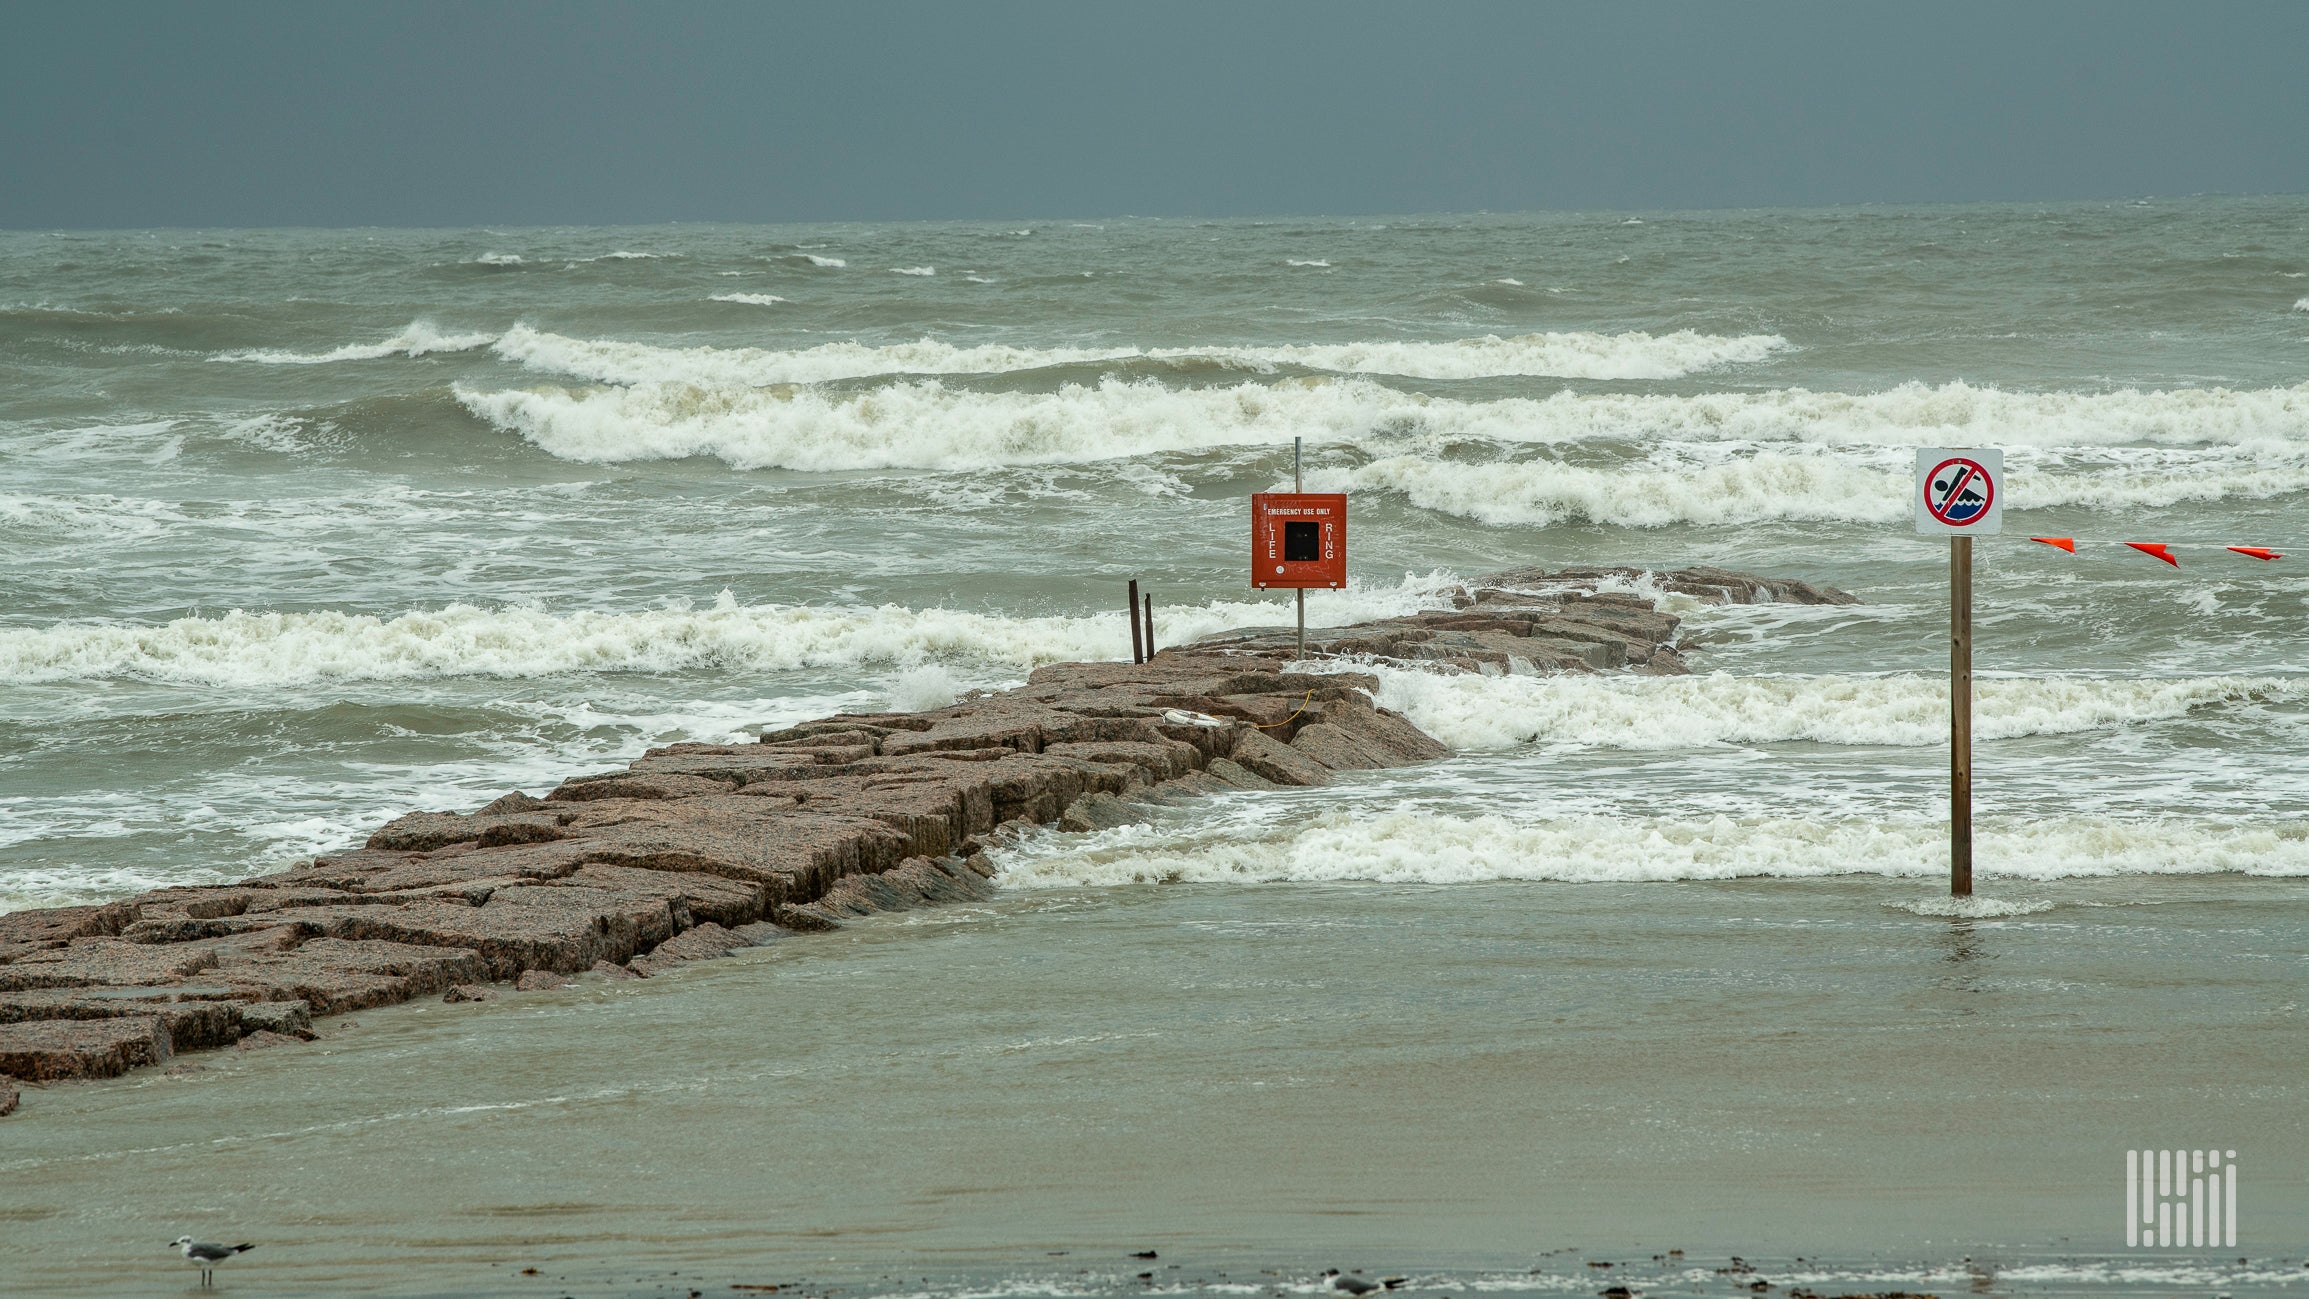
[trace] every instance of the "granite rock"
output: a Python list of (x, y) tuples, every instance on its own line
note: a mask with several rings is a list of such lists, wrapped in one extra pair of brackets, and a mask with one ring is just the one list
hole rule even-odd
[[(491, 982), (555, 988), (583, 970), (622, 980), (893, 910), (985, 897), (993, 885), (985, 848), (1046, 827), (1109, 829), (1206, 794), (1320, 785), (1336, 777), (1444, 757), (1445, 748), (1402, 716), (1374, 706), (1380, 680), (1362, 671), (1297, 672), (1293, 629), (1243, 628), (1163, 651), (1144, 663), (1061, 663), (1034, 669), (1024, 686), (916, 714), (842, 714), (767, 732), (754, 744), (676, 744), (648, 750), (622, 770), (572, 777), (543, 798), (514, 791), (470, 812), (415, 812), (380, 827), (363, 846), (226, 886), (164, 889), (112, 903), (0, 914), (0, 1075), (37, 1080), (110, 1076), (181, 1052), (309, 1037), (313, 1018), (439, 994), (453, 1000), (493, 995)], [(1361, 656), (1439, 672), (1688, 672), (1679, 621), (1652, 593), (1702, 602), (1850, 604), (1836, 589), (1714, 569), (1525, 569), (1476, 579), (1452, 596), (1453, 607), (1307, 633), (1310, 658)], [(1175, 712), (1207, 714), (1216, 724), (1171, 720)]]
[(96, 1020), (56, 1019), (0, 1024), (0, 1074), (36, 1082), (113, 1077), (134, 1068), (166, 1062), (173, 1054), (168, 1032), (161, 1020), (152, 1016), (122, 1016)]

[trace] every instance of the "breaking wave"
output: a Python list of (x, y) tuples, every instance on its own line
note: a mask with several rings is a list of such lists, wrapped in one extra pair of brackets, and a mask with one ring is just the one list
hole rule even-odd
[[(1050, 661), (1127, 659), (1130, 633), (1119, 617), (1009, 617), (944, 609), (745, 605), (726, 592), (709, 607), (639, 611), (556, 611), (533, 605), (484, 607), (462, 604), (386, 617), (348, 612), (235, 612), (147, 626), (78, 621), (0, 631), (0, 682), (15, 684), (126, 678), (186, 685), (255, 688), (339, 681), (477, 677), (521, 678), (573, 673), (866, 667), (904, 669), (930, 663), (967, 664), (997, 676), (1016, 676)], [(1439, 573), (1397, 585), (1310, 593), (1310, 624), (1338, 625), (1444, 605), (1457, 579)], [(1289, 604), (1220, 601), (1201, 606), (1157, 607), (1157, 630), (1163, 644), (1174, 644), (1229, 628), (1289, 623)]]
[[(1594, 883), (1853, 876), (1936, 878), (1948, 871), (1944, 841), (1931, 825), (1893, 821), (1771, 817), (1657, 817), (1588, 815), (1525, 819), (1497, 815), (1457, 816), (1420, 810), (1377, 812), (1333, 808), (1291, 825), (1251, 825), (1239, 817), (1212, 818), (1191, 829), (1169, 833), (1138, 827), (1086, 836), (1040, 836), (995, 852), (999, 883), (1012, 887), (1107, 886), (1157, 882), (1442, 884), (1518, 880)], [(2139, 874), (2239, 873), (2290, 877), (2309, 875), (2309, 827), (2296, 823), (2257, 825), (2178, 819), (2114, 822), (2103, 817), (1986, 823), (1977, 829), (1978, 877), (2036, 880)]]
[[(662, 384), (574, 391), (560, 388), (482, 392), (459, 385), (454, 395), (476, 416), (562, 459), (593, 463), (712, 456), (740, 469), (779, 468), (818, 472), (878, 468), (976, 469), (1007, 465), (1078, 463), (1232, 445), (1285, 443), (1298, 434), (1319, 442), (1352, 438), (1392, 411), (1417, 420), (1425, 400), (1370, 384), (1174, 389), (1150, 381), (1068, 385), (1055, 393), (981, 393), (948, 389), (933, 379), (893, 384), (864, 394), (831, 394), (809, 389), (754, 389)], [(1511, 431), (1510, 419), (1493, 416), (1500, 433)]]
[[(1377, 664), (1382, 686), (1377, 699), (1457, 750), (1493, 750), (1531, 743), (1631, 750), (1669, 750), (1788, 742), (1923, 747), (1947, 742), (1949, 701), (1945, 679), (1902, 674), (1882, 676), (1455, 676)], [(2158, 679), (2114, 679), (2044, 676), (2021, 679), (1982, 679), (1975, 682), (1975, 735), (1982, 740), (2071, 733), (2177, 718), (2211, 706), (2277, 702), (2309, 697), (2309, 684), (2283, 678), (2222, 676)]]
[(428, 321), (414, 322), (385, 340), (371, 344), (348, 344), (326, 352), (303, 353), (283, 350), (250, 350), (219, 354), (211, 359), (219, 361), (301, 365), (376, 359), (399, 355), (414, 357), (436, 353), (469, 351), (497, 342), (498, 335), (483, 333), (444, 333)]
[(1576, 465), (1550, 460), (1473, 463), (1411, 455), (1390, 456), (1352, 470), (1310, 474), (1309, 489), (1379, 491), (1400, 494), (1415, 506), (1494, 525), (1545, 526), (1572, 519), (1610, 525), (1654, 528), (1682, 523), (1718, 526), (1772, 520), (1895, 520), (1908, 511), (1906, 477), (1847, 457), (1766, 450), (1714, 463), (1673, 463), (1663, 456), (1620, 466)]
[(609, 383), (674, 382), (749, 386), (817, 382), (879, 375), (992, 373), (1107, 361), (1201, 359), (1256, 370), (1290, 367), (1444, 380), (1517, 375), (1605, 379), (1668, 379), (1727, 364), (1761, 361), (1788, 344), (1778, 335), (1715, 336), (1683, 331), (1667, 334), (1544, 333), (1505, 338), (1490, 336), (1446, 342), (1385, 341), (1246, 347), (1152, 348), (1041, 348), (994, 344), (962, 347), (932, 339), (881, 346), (844, 342), (791, 351), (744, 348), (668, 348), (613, 339), (579, 339), (517, 325), (498, 342), (498, 352), (531, 368)]
[(712, 295), (710, 301), (739, 304), (767, 306), (787, 302), (786, 298), (769, 294), (728, 293)]
[[(928, 378), (895, 382), (864, 392), (667, 382), (583, 389), (454, 390), (472, 414), (563, 459), (596, 463), (712, 456), (740, 469), (779, 468), (814, 472), (887, 468), (965, 469), (1099, 461), (1229, 446), (1286, 446), (1294, 436), (1358, 453), (1309, 473), (1311, 489), (1397, 493), (1414, 505), (1491, 524), (1544, 526), (1570, 518), (1611, 526), (1726, 525), (1770, 520), (1892, 522), (1908, 513), (1909, 447), (1934, 442), (1989, 441), (1977, 424), (1930, 423), (1954, 406), (1978, 408), (1983, 391), (1902, 390), (1862, 397), (1793, 392), (1629, 399), (1580, 395), (1470, 402), (1409, 393), (1366, 379), (1303, 379), (1205, 388), (1115, 378), (1043, 392), (975, 392)], [(2137, 509), (2193, 500), (2264, 499), (2309, 489), (2309, 389), (2039, 396), (2028, 400), (2046, 422), (2000, 421), (2014, 508)], [(1587, 444), (1568, 458), (1531, 458), (1533, 447)]]
[[(1310, 489), (1379, 491), (1399, 494), (1414, 505), (1492, 525), (1546, 526), (1568, 520), (1627, 527), (1724, 526), (1770, 521), (1893, 522), (1908, 516), (1911, 467), (1902, 451), (1823, 447), (1791, 449), (1731, 444), (1669, 444), (1642, 459), (1616, 464), (1571, 464), (1556, 460), (1460, 461), (1409, 455), (1389, 456), (1350, 470), (1323, 470), (1309, 476)], [(2159, 448), (2107, 448), (2091, 452), (2015, 450), (2007, 459), (2006, 499), (2013, 509), (2076, 507), (2106, 510), (2159, 508), (2179, 502), (2267, 498), (2309, 490), (2309, 443), (2282, 448), (2235, 448), (2179, 453)]]

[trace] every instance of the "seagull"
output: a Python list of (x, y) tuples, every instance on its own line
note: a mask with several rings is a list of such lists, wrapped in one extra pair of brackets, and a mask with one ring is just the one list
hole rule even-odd
[(201, 1272), (201, 1286), (206, 1287), (212, 1285), (214, 1268), (217, 1263), (254, 1248), (253, 1244), (226, 1245), (208, 1242), (196, 1242), (191, 1236), (183, 1236), (170, 1243), (173, 1247), (179, 1249), (185, 1259), (199, 1267)]

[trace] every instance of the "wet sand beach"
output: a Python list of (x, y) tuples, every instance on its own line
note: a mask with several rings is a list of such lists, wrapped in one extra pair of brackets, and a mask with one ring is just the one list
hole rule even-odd
[(2296, 880), (2074, 880), (2031, 889), (2049, 910), (1970, 922), (1912, 914), (1923, 884), (1867, 879), (1645, 885), (1209, 886), (1007, 890), (989, 901), (862, 920), (841, 932), (662, 974), (469, 1007), (421, 1003), (359, 1014), (308, 1045), (190, 1057), (183, 1071), (50, 1091), (6, 1127), (0, 1185), (19, 1287), (143, 1290), (169, 1274), (157, 1246), (176, 1225), (265, 1243), (230, 1281), (239, 1293), (655, 1294), (769, 1283), (869, 1292), (1001, 1293), (1139, 1286), (1128, 1252), (1149, 1248), (1203, 1280), (1311, 1286), (1328, 1266), (1420, 1275), (1423, 1293), (1560, 1285), (1521, 1277), (1556, 1251), (1641, 1266), (1670, 1292), (1726, 1293), (1757, 1278), (1712, 1273), (1740, 1254), (1784, 1291), (1958, 1290), (1949, 1268), (2036, 1268), (1990, 1293), (2082, 1290), (2169, 1294), (2182, 1259), (2135, 1258), (2130, 1281), (2109, 1273), (2123, 1151), (2177, 1131), (2241, 1134), (2247, 1267), (2219, 1285), (2297, 1290), (2268, 1263), (2308, 1205), (2300, 973), (2309, 955), (2309, 898)]

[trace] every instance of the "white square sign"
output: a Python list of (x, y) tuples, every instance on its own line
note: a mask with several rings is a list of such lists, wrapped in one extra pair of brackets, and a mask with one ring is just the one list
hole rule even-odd
[(1917, 452), (1915, 483), (1912, 496), (1919, 535), (1992, 535), (2000, 533), (2003, 490), (2001, 450), (1990, 449), (1919, 448)]

